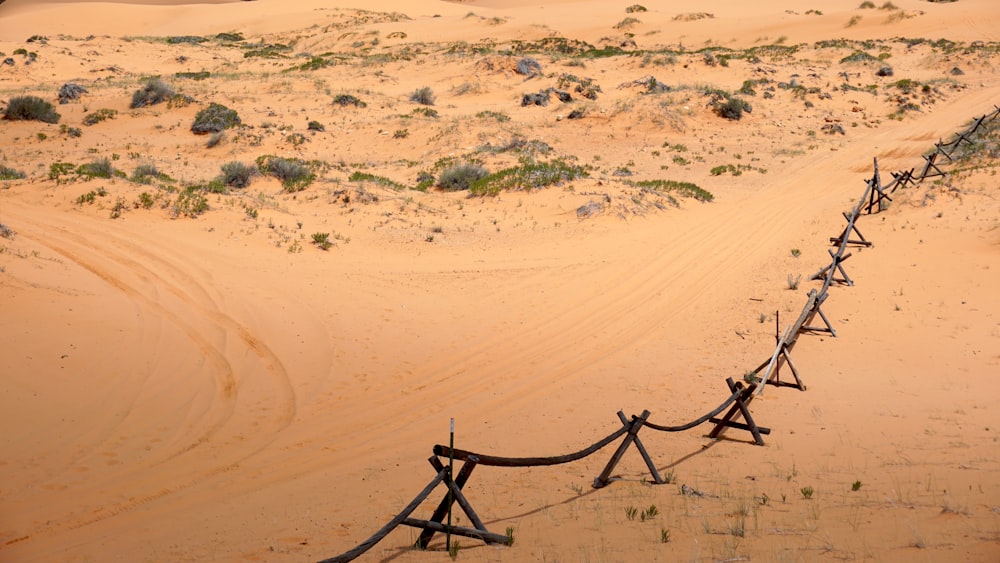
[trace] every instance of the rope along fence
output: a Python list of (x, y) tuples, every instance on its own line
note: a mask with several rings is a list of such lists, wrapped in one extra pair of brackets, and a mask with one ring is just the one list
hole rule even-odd
[[(666, 483), (638, 434), (644, 428), (660, 432), (683, 432), (710, 422), (713, 426), (706, 437), (716, 439), (728, 428), (750, 432), (755, 445), (765, 445), (762, 436), (770, 434), (770, 429), (757, 424), (749, 410), (753, 398), (762, 393), (767, 385), (795, 387), (803, 392), (806, 388), (799, 371), (792, 361), (791, 353), (801, 334), (821, 332), (837, 336), (835, 329), (821, 308), (833, 284), (853, 286), (842, 264), (850, 257), (849, 246), (872, 247), (873, 243), (867, 240), (856, 225), (860, 217), (885, 210), (892, 194), (908, 185), (920, 183), (927, 178), (946, 175), (937, 162), (939, 155), (952, 163), (955, 150), (963, 143), (972, 143), (975, 135), (983, 126), (1000, 116), (1000, 107), (978, 118), (948, 142), (938, 141), (933, 152), (924, 156), (925, 164), (919, 175), (913, 169), (892, 173), (892, 181), (882, 185), (876, 157), (873, 177), (867, 180), (863, 194), (850, 213), (842, 213), (848, 223), (839, 236), (829, 238), (836, 250), (828, 250), (832, 261), (809, 278), (822, 281), (821, 289), (811, 289), (798, 319), (779, 334), (777, 329), (780, 325), (776, 316), (775, 348), (769, 358), (745, 376), (745, 383), (726, 378), (729, 396), (715, 409), (687, 423), (671, 426), (649, 422), (650, 410), (628, 417), (620, 410), (617, 415), (620, 426), (610, 434), (581, 450), (563, 455), (544, 457), (504, 457), (478, 453), (436, 444), (429, 462), (436, 474), (405, 508), (368, 539), (347, 552), (324, 560), (319, 563), (340, 563), (350, 561), (364, 554), (401, 525), (422, 529), (415, 544), (416, 548), (426, 548), (437, 532), (473, 538), (489, 544), (512, 544), (511, 536), (489, 532), (463, 492), (477, 466), (516, 468), (552, 466), (575, 462), (596, 454), (616, 441), (621, 441), (602, 471), (594, 480), (593, 487), (599, 489), (611, 484), (614, 470), (630, 447), (635, 446), (656, 484)], [(427, 520), (411, 518), (411, 514), (426, 501), (439, 485), (444, 485), (445, 495)], [(456, 503), (474, 527), (445, 525), (444, 520)], [(792, 372), (794, 383), (780, 381), (780, 368), (786, 364)], [(452, 459), (463, 463), (454, 477), (447, 462)], [(812, 325), (818, 316), (822, 325)]]

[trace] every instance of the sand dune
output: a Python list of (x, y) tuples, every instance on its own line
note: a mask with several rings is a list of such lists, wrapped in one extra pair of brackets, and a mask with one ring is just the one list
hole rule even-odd
[[(644, 6), (585, 1), (351, 2), (8, 2), (0, 10), (0, 101), (33, 94), (53, 103), (59, 122), (0, 121), (0, 165), (25, 177), (0, 180), (0, 347), (0, 560), (319, 560), (348, 550), (390, 520), (436, 473), (426, 461), (455, 418), (459, 448), (506, 456), (556, 455), (581, 449), (620, 426), (615, 413), (650, 411), (658, 424), (680, 424), (713, 409), (728, 393), (724, 378), (740, 380), (774, 350), (774, 329), (793, 322), (830, 247), (878, 160), (882, 174), (922, 166), (922, 155), (1000, 101), (995, 6), (986, 0), (859, 7), (860, 2), (648, 3)], [(856, 285), (833, 287), (823, 307), (839, 334), (803, 335), (793, 353), (808, 389), (770, 388), (751, 404), (756, 421), (773, 430), (760, 448), (738, 429), (709, 441), (705, 429), (641, 437), (669, 483), (652, 487), (640, 456), (629, 450), (610, 487), (590, 489), (612, 450), (566, 466), (514, 470), (480, 467), (465, 490), (490, 530), (515, 534), (512, 548), (461, 539), (460, 559), (514, 561), (563, 560), (995, 560), (1000, 554), (999, 416), (991, 407), (991, 376), (1000, 370), (1000, 302), (992, 276), (999, 250), (995, 133), (945, 175), (896, 192), (890, 208), (859, 220), (873, 248), (855, 248), (845, 266)], [(417, 185), (464, 161), (494, 172), (531, 163), (577, 175), (548, 187), (480, 196)], [(212, 183), (226, 162), (265, 163), (268, 155), (294, 159), (316, 175), (301, 192), (263, 174), (242, 189)], [(425, 553), (410, 550), (417, 532), (401, 528), (364, 556), (363, 560), (445, 560), (442, 537)], [(190, 131), (195, 116), (212, 101), (236, 110), (243, 124), (210, 141)], [(156, 75), (180, 94), (166, 103), (130, 110), (133, 93)], [(719, 117), (723, 95), (750, 103), (738, 121)], [(58, 105), (56, 92), (69, 81), (88, 89), (78, 100)], [(82, 166), (103, 158), (118, 174), (90, 179)], [(523, 95), (548, 92), (548, 106), (522, 106)], [(698, 190), (666, 191), (657, 181), (691, 182)], [(434, 91), (433, 106), (410, 100), (422, 86)], [(517, 72), (525, 56), (541, 67), (537, 77)], [(652, 507), (657, 514), (631, 520), (626, 510)], [(140, 166), (154, 166), (160, 175), (138, 179)], [(348, 93), (364, 104), (333, 103)], [(324, 232), (331, 248), (313, 243)]]

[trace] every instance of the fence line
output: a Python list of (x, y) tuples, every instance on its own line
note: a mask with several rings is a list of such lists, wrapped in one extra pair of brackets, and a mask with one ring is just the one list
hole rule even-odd
[[(750, 432), (756, 445), (765, 445), (762, 436), (770, 433), (770, 429), (756, 424), (749, 410), (750, 403), (768, 385), (796, 387), (804, 392), (806, 388), (790, 356), (800, 334), (808, 332), (825, 332), (837, 337), (836, 331), (821, 308), (833, 283), (854, 285), (842, 264), (853, 254), (846, 251), (850, 245), (873, 247), (858, 228), (856, 223), (864, 211), (867, 215), (884, 211), (896, 190), (921, 182), (926, 178), (946, 175), (936, 162), (939, 155), (954, 163), (953, 154), (963, 142), (973, 144), (972, 138), (986, 121), (993, 122), (1000, 114), (1000, 106), (978, 118), (947, 142), (938, 141), (933, 152), (923, 156), (925, 163), (920, 174), (914, 174), (915, 169), (891, 172), (892, 180), (883, 186), (876, 157), (874, 161), (874, 174), (866, 183), (864, 192), (850, 213), (842, 213), (848, 224), (839, 236), (829, 238), (838, 250), (828, 250), (832, 261), (809, 278), (823, 281), (820, 289), (810, 290), (800, 316), (778, 336), (778, 320), (776, 315), (775, 347), (768, 360), (746, 375), (747, 386), (730, 378), (725, 379), (731, 395), (715, 409), (685, 424), (669, 426), (649, 422), (650, 410), (628, 417), (620, 410), (617, 414), (621, 427), (587, 448), (565, 455), (542, 457), (505, 457), (475, 453), (436, 444), (429, 462), (438, 474), (403, 510), (372, 536), (353, 549), (319, 563), (345, 563), (365, 553), (400, 525), (415, 527), (423, 530), (415, 546), (424, 549), (436, 533), (448, 533), (478, 539), (487, 543), (511, 544), (513, 538), (488, 531), (462, 491), (476, 466), (515, 467), (535, 467), (565, 464), (589, 457), (624, 436), (611, 458), (593, 484), (593, 488), (602, 488), (612, 481), (612, 473), (630, 446), (635, 445), (656, 483), (665, 483), (638, 434), (643, 427), (662, 432), (681, 432), (711, 421), (715, 426), (706, 437), (715, 439), (728, 427)], [(446, 497), (441, 500), (428, 521), (408, 517), (442, 482), (446, 487)], [(457, 502), (475, 528), (444, 525), (444, 518)], [(465, 462), (453, 481), (450, 469), (440, 459), (450, 457)], [(790, 367), (796, 383), (780, 382), (780, 367), (783, 362)], [(823, 326), (808, 326), (817, 316), (822, 320)], [(726, 415), (715, 418), (728, 408)]]

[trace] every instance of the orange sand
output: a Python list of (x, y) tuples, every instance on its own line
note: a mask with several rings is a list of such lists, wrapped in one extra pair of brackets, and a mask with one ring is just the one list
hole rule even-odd
[[(434, 475), (426, 460), (455, 417), (458, 447), (501, 456), (556, 455), (579, 449), (617, 429), (616, 412), (652, 411), (652, 422), (676, 425), (709, 411), (726, 396), (725, 377), (740, 378), (771, 354), (776, 310), (781, 326), (795, 320), (829, 247), (878, 159), (883, 172), (918, 166), (932, 145), (1000, 102), (996, 51), (1000, 16), (994, 0), (897, 1), (898, 10), (860, 9), (857, 1), (647, 2), (645, 13), (598, 1), (350, 2), (44, 2), (9, 0), (0, 5), (0, 50), (16, 64), (0, 66), (0, 100), (31, 93), (51, 101), (68, 80), (89, 88), (80, 101), (56, 106), (61, 123), (0, 121), (0, 164), (22, 171), (27, 179), (0, 181), (0, 222), (16, 232), (0, 249), (0, 561), (303, 561), (335, 556), (365, 539), (400, 510)], [(995, 164), (899, 192), (888, 212), (862, 218), (859, 227), (874, 244), (844, 263), (857, 285), (833, 288), (824, 308), (840, 336), (802, 336), (793, 354), (809, 390), (770, 388), (751, 406), (758, 423), (773, 429), (764, 448), (750, 445), (744, 431), (710, 442), (706, 426), (684, 434), (641, 434), (660, 470), (676, 481), (652, 487), (638, 453), (629, 450), (610, 487), (589, 488), (613, 449), (567, 466), (514, 470), (479, 467), (465, 490), (490, 530), (515, 534), (512, 548), (461, 539), (460, 561), (820, 560), (829, 559), (996, 561), (1000, 556), (1000, 414), (992, 404), (1000, 361), (1000, 221)], [(393, 188), (348, 179), (357, 170), (408, 185), (441, 158), (474, 155), (493, 171), (516, 163), (519, 154), (480, 151), (519, 138), (548, 144), (538, 161), (561, 157), (590, 169), (589, 177), (541, 190), (504, 192), (495, 197)], [(259, 177), (247, 189), (208, 195), (209, 210), (198, 218), (172, 217), (173, 187), (209, 181), (228, 160), (248, 162), (268, 153), (330, 164), (306, 190), (287, 194), (276, 179)], [(533, 53), (544, 75), (527, 81), (502, 49), (548, 36), (682, 54), (593, 58)], [(122, 179), (49, 179), (51, 163), (87, 163), (102, 156), (126, 174), (148, 163), (177, 180), (163, 189)], [(721, 119), (706, 105), (705, 86), (734, 92), (749, 78), (802, 85), (744, 96), (754, 107), (740, 122)], [(599, 99), (521, 108), (521, 95), (556, 85), (563, 72), (595, 80)], [(188, 130), (194, 115), (211, 101), (236, 109), (245, 125), (214, 147)], [(426, 553), (409, 550), (417, 531), (401, 527), (362, 560), (441, 561), (447, 558), (440, 536)], [(242, 32), (248, 43), (289, 45), (285, 58), (244, 57), (245, 48), (231, 43), (168, 44), (165, 36)], [(144, 78), (159, 75), (194, 102), (128, 109)], [(711, 203), (641, 191), (624, 179), (692, 181), (715, 196)], [(710, 67), (697, 49), (800, 45), (789, 57), (776, 47)], [(988, 47), (947, 52), (924, 43), (909, 47), (893, 37), (983, 41)], [(900, 78), (931, 85), (897, 121)], [(435, 91), (437, 118), (416, 114), (408, 94), (426, 85)], [(880, 63), (840, 63), (857, 48), (889, 55)], [(336, 62), (318, 70), (287, 70), (318, 54)], [(363, 110), (331, 105), (340, 92), (366, 100)], [(665, 94), (642, 94), (649, 75), (673, 88)], [(116, 117), (87, 127), (83, 116), (103, 107)], [(627, 519), (626, 508), (658, 509), (647, 521)], [(318, 231), (337, 244), (325, 252), (310, 242)], [(843, 39), (880, 41), (819, 47), (815, 41)], [(587, 202), (603, 206), (592, 218), (577, 216)], [(881, 63), (893, 66), (894, 77), (874, 76)], [(142, 192), (156, 194), (150, 210), (139, 205)], [(790, 292), (786, 279), (802, 274), (802, 286)], [(682, 496), (682, 483), (709, 496)], [(843, 125), (845, 135), (822, 131), (830, 123)], [(175, 76), (210, 71), (205, 81)], [(710, 174), (728, 164), (743, 173)], [(78, 197), (103, 189), (91, 204)]]

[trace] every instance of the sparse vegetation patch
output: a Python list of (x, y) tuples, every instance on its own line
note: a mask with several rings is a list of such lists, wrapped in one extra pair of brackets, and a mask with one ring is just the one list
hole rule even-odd
[(36, 96), (29, 95), (23, 96), (15, 96), (9, 100), (4, 113), (4, 119), (13, 121), (20, 120), (28, 120), (39, 121), (52, 124), (58, 123), (60, 116), (55, 110), (52, 104)]
[(236, 111), (229, 108), (223, 105), (213, 102), (207, 107), (198, 112), (191, 127), (192, 132), (199, 134), (216, 133), (240, 125), (241, 121)]

